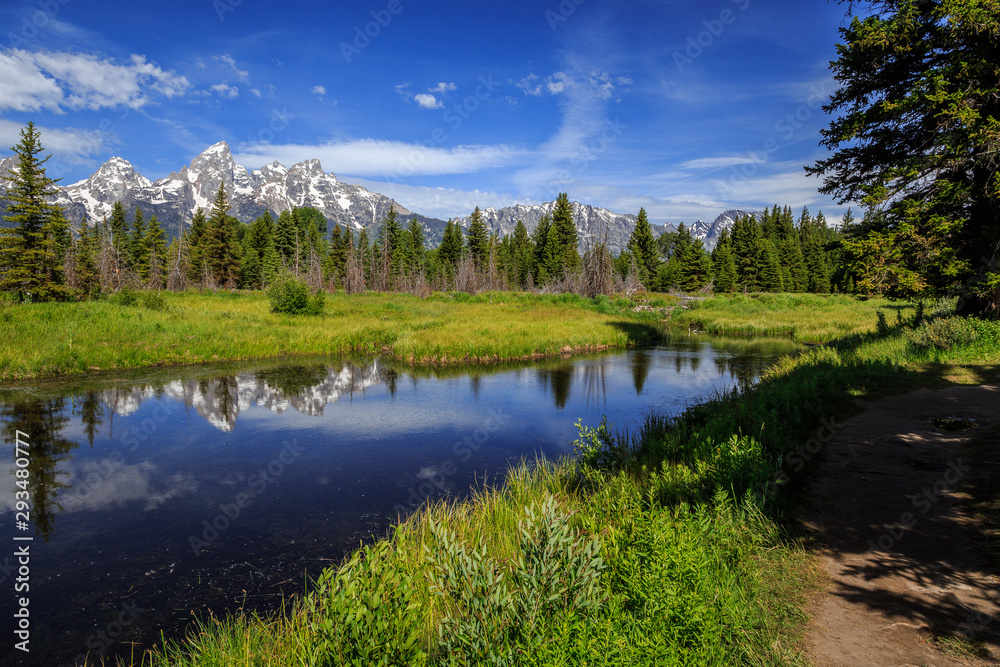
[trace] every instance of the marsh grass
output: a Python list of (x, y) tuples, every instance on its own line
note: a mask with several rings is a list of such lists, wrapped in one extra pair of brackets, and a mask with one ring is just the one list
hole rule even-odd
[(633, 313), (627, 301), (569, 295), (552, 296), (512, 293), (436, 294), (426, 300), (403, 294), (329, 295), (319, 315), (308, 316), (273, 313), (266, 295), (259, 292), (188, 292), (159, 294), (155, 300), (122, 298), (74, 303), (46, 303), (0, 306), (0, 381), (59, 376), (109, 370), (311, 354), (387, 354), (412, 363), (488, 362), (555, 355), (568, 347), (575, 351), (653, 343), (663, 335), (659, 317), (649, 313)]
[(876, 298), (862, 300), (851, 295), (783, 294), (762, 293), (745, 296), (739, 295), (720, 294), (704, 300), (688, 302), (687, 308), (674, 310), (670, 321), (678, 325), (693, 326), (710, 333), (729, 335), (752, 335), (789, 336), (797, 340), (809, 342), (824, 342), (875, 329), (878, 311), (886, 312), (889, 323), (897, 320), (896, 313), (909, 318), (913, 305)]

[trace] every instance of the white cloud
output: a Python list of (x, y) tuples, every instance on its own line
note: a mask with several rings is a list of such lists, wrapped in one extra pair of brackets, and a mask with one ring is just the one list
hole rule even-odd
[(320, 85), (315, 85), (311, 90), (312, 93), (316, 94), (321, 96), (326, 95), (326, 90), (324, 86)]
[(470, 191), (438, 187), (416, 186), (355, 178), (343, 179), (390, 197), (409, 210), (425, 215), (442, 219), (462, 217), (469, 215), (476, 207), (485, 208), (491, 206), (497, 208), (512, 206), (516, 204), (532, 205), (540, 203), (534, 200), (516, 197), (510, 194), (476, 190)]
[(185, 77), (146, 61), (144, 56), (132, 55), (129, 63), (119, 63), (93, 55), (43, 51), (31, 52), (16, 49), (0, 52), (0, 110), (39, 111), (44, 109), (57, 113), (70, 109), (74, 110), (85, 109), (95, 110), (123, 106), (138, 108), (148, 103), (150, 89), (168, 98), (184, 94), (191, 86)]
[(418, 93), (413, 98), (422, 108), (431, 109), (443, 108), (443, 104), (432, 94)]
[[(75, 128), (51, 128), (35, 125), (39, 132), (42, 145), (46, 153), (74, 157), (87, 157), (101, 153), (107, 146), (107, 135), (95, 129), (91, 130)], [(23, 128), (23, 124), (12, 121), (0, 119), (0, 146), (6, 148), (14, 145), (20, 141), (20, 133)]]
[(257, 97), (260, 98), (262, 97), (261, 91), (257, 88), (253, 88), (249, 91)]
[(249, 73), (245, 70), (240, 70), (237, 66), (234, 58), (228, 54), (224, 54), (220, 56), (214, 56), (214, 59), (230, 66), (231, 68), (236, 74), (240, 80), (245, 82), (248, 81)]
[(333, 141), (317, 145), (288, 144), (276, 145), (257, 143), (240, 146), (234, 153), (238, 163), (248, 166), (258, 166), (277, 160), (287, 166), (308, 159), (317, 158), (338, 172), (360, 176), (390, 177), (399, 178), (417, 175), (463, 174), (490, 168), (525, 163), (533, 155), (525, 149), (504, 145), (477, 145), (429, 148), (418, 144), (370, 139), (347, 141)]
[(427, 89), (430, 93), (440, 93), (442, 94), (447, 92), (456, 90), (457, 86), (453, 83), (440, 82), (435, 87)]
[(226, 82), (210, 86), (210, 90), (218, 94), (219, 96), (231, 99), (237, 97), (239, 93), (238, 88), (231, 86)]
[(685, 170), (713, 169), (746, 164), (753, 164), (759, 161), (755, 159), (747, 156), (726, 156), (728, 157), (705, 158), (692, 160), (682, 163), (679, 168)]

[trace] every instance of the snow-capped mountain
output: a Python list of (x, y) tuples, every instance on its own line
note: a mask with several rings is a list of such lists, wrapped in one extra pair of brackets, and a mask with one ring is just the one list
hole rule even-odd
[(693, 237), (702, 239), (707, 250), (711, 251), (716, 245), (719, 237), (724, 229), (730, 230), (737, 219), (749, 215), (759, 217), (762, 213), (747, 211), (740, 209), (732, 209), (726, 211), (721, 214), (711, 223), (706, 223), (700, 220), (692, 224), (690, 228)]
[[(87, 179), (60, 188), (55, 200), (70, 221), (78, 226), (86, 220), (89, 225), (110, 215), (115, 201), (121, 201), (130, 217), (138, 206), (147, 217), (155, 214), (169, 235), (176, 236), (187, 227), (199, 207), (209, 211), (220, 183), (224, 183), (230, 199), (230, 214), (248, 223), (268, 209), (275, 215), (295, 207), (309, 206), (318, 209), (330, 223), (358, 231), (364, 227), (372, 236), (390, 210), (394, 208), (404, 223), (415, 218), (424, 226), (428, 245), (434, 247), (440, 242), (445, 222), (415, 214), (384, 195), (370, 191), (361, 186), (340, 182), (334, 174), (325, 172), (318, 159), (306, 160), (288, 167), (276, 162), (251, 170), (236, 164), (227, 142), (217, 142), (193, 159), (190, 164), (164, 178), (152, 182), (138, 173), (128, 161), (120, 157), (112, 157)], [(626, 246), (635, 224), (635, 216), (574, 202), (573, 211), (578, 230), (581, 252), (603, 239), (615, 253)], [(543, 215), (552, 215), (556, 202), (548, 202), (536, 205), (518, 205), (497, 209), (489, 207), (481, 211), (489, 230), (503, 235), (513, 233), (518, 220), (522, 220), (531, 234)], [(709, 224), (698, 220), (690, 226), (693, 236), (703, 239), (707, 249), (712, 250), (722, 229), (731, 227), (736, 218), (748, 212), (729, 209)], [(0, 160), (0, 175), (6, 174), (16, 166), (16, 157), (10, 156)], [(675, 224), (651, 225), (655, 236), (676, 229)], [(3, 198), (10, 184), (0, 179), (0, 209), (5, 208)], [(466, 229), (469, 223), (469, 216), (456, 220)]]
[[(209, 147), (188, 165), (162, 179), (151, 182), (136, 171), (128, 161), (120, 157), (112, 157), (87, 179), (61, 188), (56, 203), (61, 205), (70, 221), (79, 226), (85, 218), (90, 225), (109, 215), (116, 200), (121, 201), (130, 217), (138, 206), (147, 217), (155, 214), (169, 234), (176, 235), (187, 226), (198, 207), (209, 211), (220, 184), (224, 182), (231, 206), (230, 214), (247, 223), (267, 210), (277, 214), (295, 207), (309, 206), (320, 210), (329, 221), (356, 230), (376, 227), (392, 207), (404, 220), (413, 217), (412, 213), (389, 198), (356, 185), (339, 182), (334, 173), (326, 173), (318, 160), (308, 160), (286, 167), (277, 162), (252, 171), (236, 164), (227, 142), (219, 142)], [(16, 165), (15, 158), (9, 157), (0, 162), (0, 174)], [(0, 182), (0, 199), (6, 190), (7, 182)]]
[(101, 392), (101, 399), (115, 414), (126, 416), (138, 410), (144, 401), (165, 396), (193, 409), (217, 429), (228, 432), (233, 429), (240, 413), (256, 405), (280, 414), (292, 409), (309, 416), (321, 416), (326, 406), (337, 402), (340, 397), (361, 392), (386, 382), (387, 375), (383, 366), (376, 361), (361, 367), (349, 362), (336, 369), (330, 368), (323, 370), (322, 377), (316, 377), (314, 384), (290, 392), (270, 380), (267, 370), (209, 379), (176, 380), (161, 386), (139, 386), (126, 389), (114, 389)]
[[(582, 251), (605, 239), (610, 249), (616, 253), (626, 246), (635, 226), (636, 216), (631, 214), (620, 214), (603, 208), (572, 202), (573, 214), (579, 233), (579, 246)], [(529, 233), (533, 233), (543, 215), (552, 216), (555, 206), (555, 201), (532, 206), (520, 205), (498, 209), (490, 207), (481, 210), (483, 220), (489, 230), (502, 236), (513, 233), (519, 220), (523, 222)], [(674, 231), (676, 228), (668, 223), (667, 225), (651, 225), (655, 237), (666, 231)], [(468, 216), (457, 220), (464, 228), (468, 228), (470, 217)]]

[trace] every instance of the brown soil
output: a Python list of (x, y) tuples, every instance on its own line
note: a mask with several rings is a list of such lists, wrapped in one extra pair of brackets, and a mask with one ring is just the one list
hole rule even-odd
[[(1000, 583), (995, 566), (977, 548), (962, 504), (961, 491), (978, 475), (1000, 475), (1000, 441), (988, 446), (996, 454), (974, 462), (965, 446), (976, 433), (995, 433), (1000, 420), (1000, 385), (950, 387), (883, 399), (869, 404), (864, 413), (844, 423), (818, 459), (804, 522), (819, 544), (819, 566), (827, 586), (810, 601), (806, 646), (808, 658), (818, 666), (1000, 665)], [(933, 426), (932, 418), (973, 418), (979, 426), (968, 430), (949, 432)]]

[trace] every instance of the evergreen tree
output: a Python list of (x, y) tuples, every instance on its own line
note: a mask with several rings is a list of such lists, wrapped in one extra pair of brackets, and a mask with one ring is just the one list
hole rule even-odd
[(534, 278), (534, 283), (539, 286), (544, 285), (548, 280), (550, 276), (550, 267), (555, 262), (555, 258), (546, 253), (551, 251), (548, 245), (548, 238), (552, 223), (551, 219), (547, 214), (543, 214), (540, 219), (538, 224), (532, 235), (532, 239), (535, 250), (534, 265), (535, 269)]
[(784, 287), (780, 260), (774, 244), (771, 240), (764, 240), (763, 264), (760, 271), (760, 289), (769, 292), (780, 292), (784, 291)]
[(761, 227), (757, 220), (753, 215), (739, 217), (735, 222), (732, 229), (732, 249), (737, 271), (737, 288), (742, 288), (751, 291), (757, 291), (761, 289), (762, 283), (761, 273), (766, 261), (764, 240)]
[(163, 286), (163, 278), (166, 274), (167, 266), (167, 252), (166, 235), (157, 217), (153, 214), (146, 223), (143, 247), (140, 253), (143, 259), (142, 270), (142, 279), (153, 287), (158, 289)]
[(724, 228), (720, 234), (712, 254), (713, 267), (715, 271), (715, 291), (720, 292), (732, 292), (737, 288), (738, 276), (728, 229)]
[(712, 264), (709, 256), (705, 249), (701, 239), (691, 239), (680, 252), (677, 264), (675, 281), (685, 292), (697, 291), (708, 283), (712, 275)]
[(239, 278), (239, 254), (240, 248), (237, 241), (237, 220), (228, 214), (230, 206), (224, 183), (220, 183), (219, 188), (214, 198), (211, 215), (207, 220), (208, 228), (204, 246), (206, 266), (216, 283), (229, 287), (237, 286)]
[(859, 201), (867, 208), (882, 211), (852, 231), (845, 244), (856, 259), (862, 289), (895, 295), (942, 294), (953, 288), (966, 293), (960, 307), (976, 314), (1000, 310), (1000, 175), (997, 165), (1000, 142), (996, 119), (1000, 118), (1000, 14), (996, 2), (884, 0), (857, 4), (871, 8), (871, 16), (854, 16), (849, 26), (842, 28), (837, 60), (830, 65), (840, 86), (824, 109), (834, 117), (823, 132), (823, 145), (833, 153), (806, 170), (825, 179), (821, 192), (835, 196), (840, 203)]
[(449, 219), (446, 223), (443, 238), (438, 250), (438, 256), (445, 274), (449, 279), (453, 277), (457, 269), (458, 263), (461, 259), (463, 242), (461, 227)]
[(480, 270), (484, 269), (488, 257), (489, 245), (489, 234), (484, 221), (479, 207), (477, 206), (471, 216), (468, 230), (466, 237), (469, 251), (477, 269)]
[(188, 279), (195, 284), (199, 284), (203, 281), (206, 267), (205, 260), (205, 248), (207, 244), (208, 230), (208, 223), (203, 210), (199, 207), (193, 216), (190, 228), (185, 236), (188, 249)]
[(644, 208), (640, 208), (635, 225), (628, 242), (629, 250), (636, 260), (640, 278), (645, 284), (650, 284), (650, 280), (657, 276), (660, 262), (658, 244), (652, 233), (651, 227)]
[(120, 267), (125, 268), (131, 266), (131, 252), (132, 240), (126, 212), (121, 202), (116, 200), (113, 206), (111, 216), (108, 222), (110, 227), (111, 239)]
[(16, 165), (10, 175), (2, 177), (11, 184), (5, 196), (9, 203), (4, 218), (12, 227), (0, 229), (0, 289), (13, 292), (19, 301), (65, 298), (69, 293), (64, 283), (64, 257), (69, 240), (68, 225), (60, 209), (47, 200), (56, 193), (55, 180), (46, 176), (44, 164), (50, 157), (38, 158), (43, 151), (38, 130), (31, 121), (20, 133), (21, 141), (11, 149), (15, 153)]
[(528, 275), (532, 274), (534, 269), (534, 247), (523, 221), (519, 219), (514, 231), (511, 243), (512, 261), (516, 278), (512, 281), (521, 288), (526, 287)]
[(578, 250), (578, 231), (573, 216), (573, 210), (567, 193), (560, 193), (557, 198), (552, 217), (552, 230), (555, 234), (554, 244), (555, 250), (555, 262), (552, 267), (560, 279), (567, 272), (573, 272), (580, 268), (581, 260)]
[(425, 245), (425, 236), (422, 224), (414, 217), (410, 222), (407, 232), (408, 256), (408, 271), (415, 273), (419, 272), (423, 265), (426, 250)]

